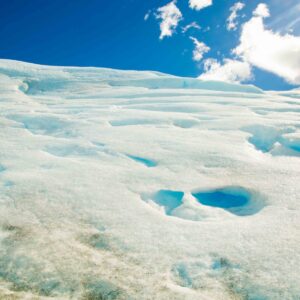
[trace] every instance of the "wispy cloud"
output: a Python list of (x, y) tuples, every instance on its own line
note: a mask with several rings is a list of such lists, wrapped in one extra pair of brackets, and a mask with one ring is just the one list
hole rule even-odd
[(279, 3), (279, 0), (274, 0), (271, 2), (273, 5), (273, 7), (280, 7), (280, 11), (278, 8), (273, 17), (273, 12), (272, 15), (272, 20), (269, 21), (268, 25), (276, 31), (282, 32), (285, 33), (289, 32), (293, 32), (297, 35), (300, 35), (300, 4), (298, 0), (287, 0), (283, 2), (282, 0)]
[(231, 13), (227, 20), (227, 28), (229, 31), (232, 30), (236, 30), (237, 28), (238, 23), (237, 20), (238, 16), (238, 12), (244, 8), (245, 6), (245, 4), (241, 2), (236, 2), (230, 9)]
[(164, 6), (157, 9), (156, 18), (161, 20), (160, 25), (161, 34), (160, 35), (160, 39), (163, 39), (164, 37), (168, 37), (172, 36), (176, 29), (178, 25), (178, 24), (182, 19), (182, 14), (178, 7), (176, 5), (176, 0), (174, 0)]
[(200, 41), (194, 37), (191, 36), (190, 39), (193, 41), (194, 45), (193, 56), (193, 60), (197, 62), (201, 61), (205, 53), (209, 52), (210, 50), (210, 48), (204, 43)]
[(191, 23), (187, 25), (182, 27), (182, 33), (185, 33), (189, 30), (193, 28), (195, 29), (199, 29), (200, 30), (201, 28), (199, 24), (198, 23), (194, 21), (194, 22)]
[(145, 14), (144, 19), (146, 22), (148, 20), (152, 12), (151, 10), (147, 10), (149, 11)]

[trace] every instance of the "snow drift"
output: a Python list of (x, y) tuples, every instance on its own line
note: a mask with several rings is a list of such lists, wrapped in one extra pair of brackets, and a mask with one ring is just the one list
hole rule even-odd
[(297, 90), (286, 93), (267, 93), (253, 86), (201, 81), (153, 72), (121, 71), (108, 69), (86, 68), (49, 67), (0, 59), (0, 298), (25, 299), (271, 299), (298, 299), (300, 294), (300, 208), (299, 204), (300, 186), (300, 102)]

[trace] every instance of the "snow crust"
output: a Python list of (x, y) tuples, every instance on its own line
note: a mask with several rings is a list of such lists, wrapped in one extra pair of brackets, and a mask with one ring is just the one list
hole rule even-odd
[(95, 68), (75, 68), (42, 66), (0, 59), (0, 298), (19, 299), (204, 299), (273, 299), (300, 299), (300, 99), (298, 90), (281, 93), (266, 93), (255, 87), (175, 77), (157, 72), (124, 71)]

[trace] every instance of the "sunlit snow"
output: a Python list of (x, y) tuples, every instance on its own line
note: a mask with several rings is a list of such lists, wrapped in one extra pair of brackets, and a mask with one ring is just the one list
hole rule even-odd
[(245, 299), (253, 300), (300, 299), (300, 95), (298, 90), (279, 93), (262, 91), (256, 87), (214, 82), (203, 82), (197, 79), (181, 78), (154, 72), (119, 71), (111, 69), (48, 67), (0, 59), (0, 299), (11, 299), (99, 299), (212, 300)]

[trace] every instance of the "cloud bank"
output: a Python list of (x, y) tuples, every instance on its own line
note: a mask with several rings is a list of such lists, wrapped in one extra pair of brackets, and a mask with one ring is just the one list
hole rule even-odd
[[(238, 46), (232, 50), (232, 54), (236, 57), (233, 59), (224, 59), (222, 63), (214, 59), (207, 59), (204, 63), (204, 72), (199, 78), (205, 80), (217, 80), (229, 82), (243, 82), (252, 79), (252, 67), (256, 67), (263, 70), (270, 72), (282, 78), (287, 82), (295, 85), (300, 84), (300, 37), (289, 34), (279, 34), (265, 27), (264, 20), (270, 16), (269, 7), (264, 3), (260, 3), (253, 12), (251, 19), (243, 25)], [(230, 29), (235, 29), (235, 15), (229, 19), (228, 25)], [(232, 8), (232, 13), (236, 12), (237, 8), (241, 9), (243, 6), (236, 3)]]
[(265, 28), (264, 19), (270, 16), (269, 10), (266, 4), (260, 3), (253, 13), (253, 17), (248, 22), (243, 25), (242, 31), (240, 39), (240, 44), (232, 51), (235, 55), (244, 61), (258, 68), (268, 71), (281, 77), (291, 84), (300, 84), (300, 37), (289, 34), (282, 35)]

